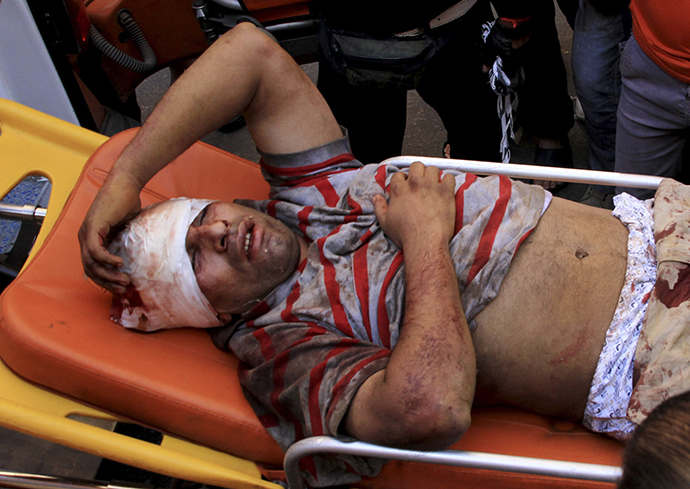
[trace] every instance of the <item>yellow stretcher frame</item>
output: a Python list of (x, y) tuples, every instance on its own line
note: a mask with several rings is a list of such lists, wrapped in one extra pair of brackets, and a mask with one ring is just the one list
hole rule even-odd
[[(4, 427), (101, 457), (180, 479), (235, 489), (256, 488), (279, 488), (280, 486), (263, 480), (255, 463), (164, 434), (160, 446), (73, 419), (79, 417), (126, 422), (130, 420), (115, 416), (32, 384), (18, 377), (4, 363), (0, 362), (0, 424)], [(106, 137), (5, 99), (0, 99), (0, 188), (3, 196), (29, 175), (42, 175), (51, 180), (52, 188), (47, 213), (27, 263), (31, 260), (54, 225), (88, 159), (97, 148), (106, 141)], [(14, 487), (0, 475), (0, 487)]]

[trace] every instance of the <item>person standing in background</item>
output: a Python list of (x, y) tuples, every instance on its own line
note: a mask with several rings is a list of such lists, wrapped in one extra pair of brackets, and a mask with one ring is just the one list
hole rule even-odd
[[(621, 89), (621, 78), (619, 66), (622, 47), (630, 36), (632, 20), (628, 6), (630, 0), (580, 0), (573, 28), (572, 54), (571, 58), (574, 86), (585, 116), (585, 123), (589, 145), (589, 164), (591, 169), (602, 171), (613, 171), (615, 167), (615, 157), (617, 113)], [(608, 186), (594, 185), (590, 187), (580, 202), (598, 207), (613, 208), (612, 199), (615, 189)]]
[[(521, 105), (518, 116), (526, 130), (537, 139), (535, 164), (572, 167), (572, 156), (567, 134), (573, 123), (571, 102), (567, 90), (567, 80), (554, 19), (555, 9), (552, 0), (524, 0), (517, 2), (478, 0), (436, 0), (407, 9), (389, 1), (365, 2), (361, 0), (346, 2), (333, 0), (319, 4), (321, 21), (320, 61), (318, 86), (339, 122), (349, 130), (353, 153), (364, 162), (376, 162), (401, 154), (406, 120), (406, 94), (409, 89), (416, 89), (420, 95), (439, 115), (446, 129), (450, 157), (489, 161), (501, 161), (500, 147), (501, 125), (496, 109), (496, 96), (489, 87), (486, 72), (482, 69), (489, 57), (499, 55), (510, 59), (516, 69), (524, 68), (526, 81), (520, 88)], [(427, 37), (435, 41), (433, 54), (418, 71), (414, 70), (416, 58), (401, 70), (394, 60), (402, 58), (406, 48), (398, 49), (396, 45), (412, 44)], [(497, 41), (483, 44), (482, 26), (494, 20), (491, 3), (500, 15), (488, 37)], [(523, 38), (518, 49), (504, 42), (516, 36)]]
[[(687, 26), (690, 19), (690, 2), (660, 2), (656, 0), (631, 0), (630, 7), (632, 18), (632, 35), (622, 54), (620, 68), (622, 80), (622, 88), (618, 111), (615, 158), (615, 170), (621, 172), (675, 177), (681, 174), (683, 155), (690, 127), (690, 31)], [(616, 187), (616, 193), (627, 192), (641, 199), (650, 198), (654, 192), (650, 190)]]
[(500, 123), (496, 114), (496, 97), (488, 85), (486, 76), (481, 70), (481, 43), (482, 25), (493, 19), (490, 2), (485, 0), (432, 0), (405, 7), (392, 0), (329, 0), (316, 4), (320, 11), (320, 42), (318, 87), (341, 125), (348, 129), (353, 153), (364, 163), (378, 162), (401, 154), (406, 122), (407, 90), (416, 89), (425, 102), (435, 109), (445, 126), (453, 157), (491, 161), (499, 161)]

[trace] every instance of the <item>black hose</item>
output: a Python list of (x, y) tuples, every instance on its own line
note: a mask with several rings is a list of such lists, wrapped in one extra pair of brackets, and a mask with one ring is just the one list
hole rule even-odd
[(118, 13), (118, 19), (120, 23), (130, 35), (141, 53), (143, 57), (143, 61), (138, 60), (126, 54), (105, 39), (92, 24), (90, 27), (90, 36), (95, 46), (108, 57), (126, 68), (139, 73), (148, 73), (154, 70), (157, 64), (156, 56), (136, 23), (129, 12), (123, 10)]

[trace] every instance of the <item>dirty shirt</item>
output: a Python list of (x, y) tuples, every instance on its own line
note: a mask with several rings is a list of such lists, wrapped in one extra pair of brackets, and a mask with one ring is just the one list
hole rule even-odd
[[(271, 187), (270, 200), (238, 202), (276, 217), (309, 242), (308, 255), (289, 279), (272, 291), (264, 300), (214, 339), (219, 347), (228, 347), (241, 361), (239, 375), (246, 397), (264, 426), (284, 450), (297, 441), (308, 436), (327, 435), (347, 439), (340, 425), (359, 386), (376, 372), (385, 368), (403, 326), (405, 289), (404, 254), (384, 234), (375, 217), (372, 199), (375, 194), (385, 194), (393, 173), (407, 170), (384, 164), (363, 166), (350, 152), (346, 137), (318, 148), (290, 155), (262, 155), (262, 170)], [(454, 236), (449, 246), (455, 266), (463, 307), (471, 329), (474, 317), (496, 296), (517, 248), (537, 224), (550, 195), (541, 188), (496, 176), (483, 178), (459, 172), (450, 172), (455, 176), (457, 217)], [(319, 455), (303, 458), (299, 466), (308, 485), (325, 486), (353, 482), (378, 473), (385, 461), (364, 457)]]
[(635, 358), (636, 368), (640, 371), (639, 379), (634, 387), (627, 411), (628, 419), (640, 425), (656, 406), (665, 400), (690, 390), (690, 327), (690, 230), (690, 187), (670, 179), (664, 179), (659, 186), (654, 199), (654, 235), (656, 243), (657, 269), (656, 283), (652, 292), (637, 346)]

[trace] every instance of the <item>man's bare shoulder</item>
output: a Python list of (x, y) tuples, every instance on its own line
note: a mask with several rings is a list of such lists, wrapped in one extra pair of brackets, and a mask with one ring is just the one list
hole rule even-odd
[(582, 413), (597, 360), (603, 346), (606, 331), (612, 319), (624, 279), (627, 253), (627, 229), (610, 212), (555, 198), (528, 239), (522, 245), (515, 257), (497, 298), (476, 318), (478, 327), (472, 337), (477, 355), (478, 377), (477, 401), (481, 403), (508, 403), (540, 412), (579, 419)]

